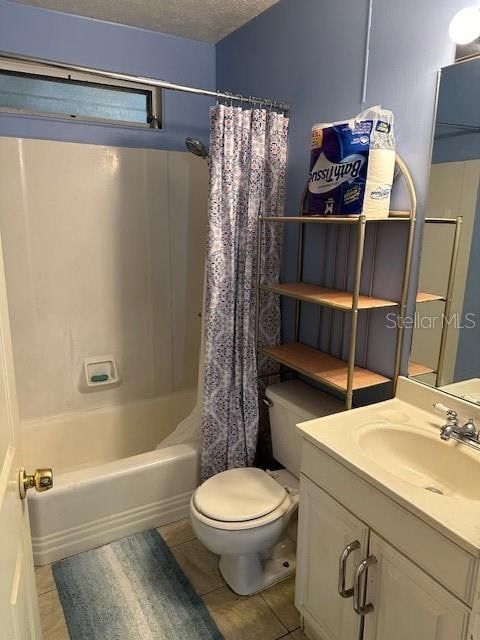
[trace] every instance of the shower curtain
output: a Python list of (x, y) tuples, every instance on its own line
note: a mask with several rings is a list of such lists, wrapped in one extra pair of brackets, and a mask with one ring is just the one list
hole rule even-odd
[[(246, 109), (230, 106), (218, 105), (210, 110), (210, 174), (209, 225), (207, 239), (205, 306), (204, 327), (204, 370), (201, 467), (202, 480), (226, 469), (254, 465), (259, 429), (259, 409), (257, 375), (263, 379), (273, 371), (271, 362), (260, 360), (258, 373), (255, 348), (255, 311), (257, 220), (259, 215), (282, 215), (283, 211), (287, 148), (288, 118), (281, 114), (260, 109)], [(278, 280), (281, 254), (281, 225), (266, 225), (262, 251), (262, 275), (265, 281), (274, 282)], [(262, 343), (277, 344), (280, 338), (280, 312), (277, 297), (262, 293), (260, 324), (260, 339)]]

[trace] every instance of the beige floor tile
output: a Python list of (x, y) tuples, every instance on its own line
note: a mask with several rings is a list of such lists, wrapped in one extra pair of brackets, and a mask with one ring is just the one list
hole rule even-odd
[(289, 631), (297, 629), (300, 625), (300, 616), (294, 604), (295, 584), (295, 579), (294, 576), (277, 584), (262, 592), (261, 595), (276, 615)]
[(40, 614), (43, 640), (70, 640), (70, 638), (66, 624), (62, 607), (56, 589), (43, 594), (39, 598)]
[(195, 538), (189, 519), (185, 519), (157, 528), (157, 530), (170, 548), (192, 540)]
[(226, 585), (218, 570), (218, 557), (205, 548), (205, 547), (196, 539), (177, 546), (172, 549), (172, 552), (183, 571), (198, 594), (202, 595)]
[(206, 595), (202, 598), (220, 630), (224, 636), (225, 640), (275, 640), (287, 634), (287, 630), (278, 620), (261, 596), (242, 597), (233, 593), (227, 586)]
[(56, 589), (56, 585), (54, 579), (51, 565), (44, 566), (35, 568), (35, 575), (37, 587), (38, 594), (40, 595), (49, 591)]

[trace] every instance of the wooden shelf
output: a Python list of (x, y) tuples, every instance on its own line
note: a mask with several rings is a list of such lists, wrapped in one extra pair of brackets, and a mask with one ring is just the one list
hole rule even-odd
[(413, 361), (409, 361), (408, 370), (408, 376), (414, 377), (426, 374), (432, 373), (436, 373), (435, 369), (419, 363)]
[[(305, 283), (298, 282), (286, 284), (262, 285), (262, 290), (268, 291), (288, 297), (345, 311), (352, 309), (353, 296), (352, 293), (334, 289), (322, 287)], [(398, 303), (394, 301), (366, 296), (360, 295), (358, 309), (367, 309), (396, 306)]]
[[(324, 353), (301, 343), (293, 343), (284, 345), (259, 348), (260, 352), (276, 361), (293, 369), (315, 380), (344, 393), (347, 389), (347, 382), (348, 366), (347, 362)], [(354, 368), (353, 390), (356, 390), (389, 382), (388, 378), (359, 367)]]
[[(285, 216), (260, 216), (260, 222), (279, 223), (306, 223), (329, 224), (358, 224), (360, 216), (360, 214), (338, 214), (334, 216), (329, 215), (325, 215), (303, 214), (305, 215)], [(411, 220), (411, 211), (391, 210), (389, 216), (377, 218), (366, 216), (366, 222), (407, 221)]]
[(424, 292), (419, 292), (417, 293), (416, 302), (419, 303), (435, 301), (445, 301), (445, 297), (441, 295), (428, 293)]
[[(265, 284), (261, 286), (262, 290), (307, 302), (324, 306), (344, 311), (352, 311), (353, 297), (352, 293), (343, 291), (300, 282), (295, 283), (275, 284)], [(399, 302), (386, 299), (363, 295), (359, 295), (359, 299), (358, 308), (362, 310), (378, 308), (384, 308), (398, 306)], [(444, 299), (441, 295), (418, 292), (416, 300), (418, 303)]]

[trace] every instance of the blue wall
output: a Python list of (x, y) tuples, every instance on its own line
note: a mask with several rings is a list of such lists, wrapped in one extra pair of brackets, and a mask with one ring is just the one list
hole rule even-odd
[[(229, 90), (287, 100), (291, 105), (289, 161), (286, 211), (290, 214), (298, 211), (298, 203), (308, 172), (311, 125), (316, 122), (325, 122), (353, 116), (361, 110), (361, 94), (367, 21), (368, 0), (282, 0), (217, 45), (217, 86)], [(426, 193), (438, 69), (453, 62), (455, 48), (448, 36), (448, 25), (452, 16), (465, 5), (465, 0), (374, 0), (366, 106), (380, 103), (395, 113), (398, 150), (412, 170), (418, 192), (421, 220)], [(374, 294), (397, 296), (405, 236), (397, 222), (383, 225), (380, 237), (380, 250)], [(370, 327), (369, 366), (389, 374), (391, 370), (395, 332), (385, 328), (385, 318), (374, 312)], [(294, 228), (287, 230), (285, 278), (295, 278), (295, 232)], [(311, 321), (305, 329), (307, 342), (315, 342), (313, 311)], [(318, 268), (321, 258), (318, 249), (309, 260), (310, 271)], [(416, 283), (418, 255), (416, 256), (413, 279)], [(289, 326), (291, 318), (287, 307), (285, 316)], [(286, 325), (285, 338), (292, 337)]]
[[(147, 76), (193, 86), (215, 89), (215, 47), (209, 44), (130, 27), (15, 3), (5, 0), (0, 0), (0, 51), (8, 52), (108, 70)], [(208, 139), (208, 107), (212, 100), (208, 98), (168, 91), (164, 93), (164, 130), (158, 131), (119, 126), (112, 126), (24, 116), (0, 114), (0, 135), (75, 141), (109, 145), (171, 149), (182, 149), (184, 138), (188, 135)]]
[(476, 126), (480, 126), (480, 60), (474, 60), (446, 68), (442, 72), (440, 86), (433, 151), (433, 163), (439, 163), (478, 159), (480, 155), (480, 132), (468, 132), (442, 123)]
[[(215, 87), (242, 93), (287, 100), (292, 105), (287, 188), (287, 213), (294, 213), (308, 173), (310, 130), (313, 123), (350, 117), (360, 111), (367, 21), (368, 0), (283, 0), (223, 40), (216, 46), (143, 30), (0, 0), (0, 50), (105, 69), (155, 77), (196, 86)], [(437, 70), (453, 61), (454, 48), (448, 37), (448, 23), (453, 14), (465, 5), (465, 0), (374, 0), (366, 105), (381, 103), (395, 112), (398, 148), (412, 170), (418, 190), (421, 219), (427, 182)], [(164, 92), (164, 131), (142, 130), (41, 118), (0, 115), (0, 135), (35, 137), (113, 145), (181, 149), (186, 134), (207, 139), (209, 99), (170, 92)], [(406, 237), (400, 225), (381, 226), (377, 273), (373, 294), (395, 297), (399, 295), (401, 262)], [(386, 328), (383, 314), (373, 313), (370, 325), (369, 366), (387, 374), (391, 373), (395, 334)], [(294, 278), (296, 230), (289, 227), (286, 239), (285, 277)], [(313, 281), (317, 274), (319, 237), (313, 236), (307, 268)], [(305, 340), (317, 342), (316, 311), (311, 310), (304, 328)], [(292, 309), (287, 306), (285, 331), (288, 337)], [(365, 324), (360, 324), (360, 337), (365, 332)]]

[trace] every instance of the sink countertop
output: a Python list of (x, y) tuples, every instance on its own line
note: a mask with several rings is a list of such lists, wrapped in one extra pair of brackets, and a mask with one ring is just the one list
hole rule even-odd
[[(361, 436), (371, 429), (402, 429), (415, 435), (438, 440), (439, 446), (450, 447), (455, 457), (455, 449), (460, 448), (458, 475), (462, 474), (462, 461), (466, 455), (471, 466), (478, 462), (480, 479), (480, 452), (453, 440), (446, 442), (440, 440), (440, 428), (445, 421), (442, 417), (398, 398), (298, 424), (297, 428), (301, 436), (364, 479), (380, 491), (475, 556), (480, 556), (480, 482), (477, 487), (478, 493), (472, 488), (471, 494), (475, 498), (458, 495), (438, 495), (427, 490), (422, 486), (417, 486), (388, 470), (361, 447)], [(455, 403), (446, 401), (445, 395), (439, 394), (436, 400), (450, 406)], [(437, 445), (431, 442), (434, 451)], [(398, 431), (394, 434), (398, 440)]]

